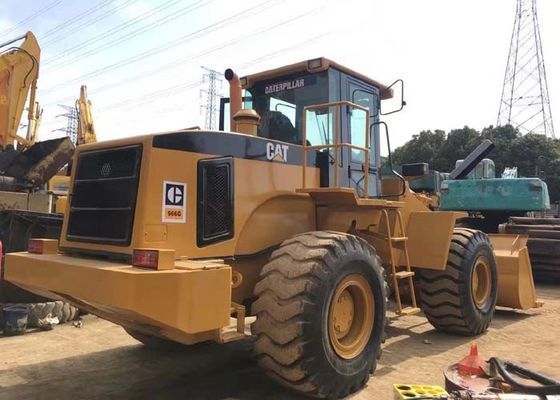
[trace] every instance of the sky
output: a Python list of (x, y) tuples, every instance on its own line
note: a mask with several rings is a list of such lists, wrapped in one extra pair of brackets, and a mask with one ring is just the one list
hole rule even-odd
[[(496, 122), (515, 11), (515, 0), (275, 0), (31, 0), (1, 0), (0, 5), (0, 43), (31, 30), (35, 33), (42, 49), (38, 99), (44, 109), (40, 138), (47, 139), (64, 134), (55, 129), (66, 127), (65, 111), (59, 104), (72, 106), (79, 95), (80, 85), (87, 84), (98, 140), (104, 140), (204, 125), (205, 84), (202, 66), (219, 71), (232, 67), (240, 76), (308, 59), (325, 56), (386, 84), (400, 78), (404, 80), (406, 107), (402, 112), (385, 117), (390, 129), (392, 147), (401, 145), (422, 130), (461, 128), (466, 125), (479, 130)], [(553, 118), (557, 118), (557, 137), (560, 133), (560, 25), (560, 0), (538, 0), (538, 10)], [(225, 81), (217, 90), (226, 96), (228, 89)]]

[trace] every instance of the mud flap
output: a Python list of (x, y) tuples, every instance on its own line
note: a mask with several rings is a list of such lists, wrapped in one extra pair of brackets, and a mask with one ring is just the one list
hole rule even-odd
[(523, 235), (499, 234), (488, 234), (493, 247), (497, 265), (498, 279), (498, 296), (497, 305), (499, 306), (525, 310), (532, 308), (540, 307), (544, 304), (537, 300), (532, 271), (531, 263), (529, 257), (527, 246), (527, 241), (528, 237)]

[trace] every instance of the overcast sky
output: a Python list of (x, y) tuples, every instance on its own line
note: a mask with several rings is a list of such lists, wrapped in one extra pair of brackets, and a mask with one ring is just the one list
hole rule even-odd
[[(232, 66), (242, 75), (324, 55), (387, 84), (401, 77), (405, 80), (407, 106), (404, 111), (386, 118), (390, 125), (393, 146), (402, 144), (421, 130), (459, 128), (465, 125), (480, 129), (496, 122), (503, 78), (515, 11), (515, 0), (308, 0), (89, 0), (0, 0), (0, 43), (31, 29), (38, 37), (42, 52), (38, 99), (45, 109), (40, 138), (47, 139), (61, 134), (50, 131), (65, 126), (65, 118), (55, 116), (64, 112), (57, 104), (73, 105), (81, 84), (87, 84), (99, 138), (103, 140), (204, 124), (204, 114), (199, 107), (204, 101), (201, 65), (220, 71)], [(556, 132), (560, 135), (560, 0), (539, 0), (538, 8), (553, 116), (556, 120)], [(225, 82), (220, 91), (228, 93)]]

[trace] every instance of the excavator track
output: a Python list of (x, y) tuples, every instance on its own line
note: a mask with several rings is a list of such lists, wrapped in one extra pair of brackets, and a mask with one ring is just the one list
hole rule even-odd
[(502, 233), (527, 235), (529, 237), (527, 245), (535, 279), (542, 282), (560, 282), (560, 218), (509, 217), (509, 222), (500, 226), (500, 232)]

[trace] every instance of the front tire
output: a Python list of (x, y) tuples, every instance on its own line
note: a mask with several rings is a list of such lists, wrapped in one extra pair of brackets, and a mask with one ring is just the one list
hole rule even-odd
[(374, 249), (365, 241), (354, 236), (342, 233), (321, 231), (301, 234), (287, 240), (273, 253), (269, 262), (262, 269), (260, 279), (255, 288), (257, 299), (253, 306), (253, 312), (257, 317), (252, 330), (257, 337), (255, 348), (259, 363), (271, 376), (284, 385), (313, 397), (334, 399), (344, 397), (362, 388), (375, 369), (377, 360), (380, 356), (386, 318), (386, 290), (382, 267)]
[(492, 247), (486, 234), (477, 230), (462, 228), (455, 228), (452, 238), (446, 270), (438, 271), (423, 269), (418, 269), (421, 305), (428, 320), (436, 329), (447, 332), (467, 336), (473, 336), (478, 335), (486, 331), (492, 319), (495, 309), (497, 298), (497, 269)]

